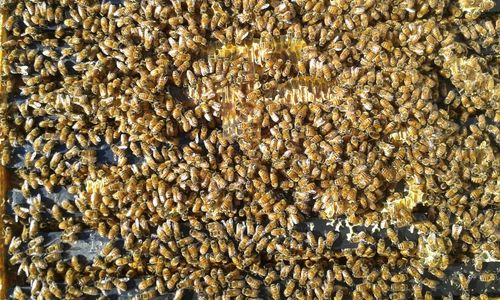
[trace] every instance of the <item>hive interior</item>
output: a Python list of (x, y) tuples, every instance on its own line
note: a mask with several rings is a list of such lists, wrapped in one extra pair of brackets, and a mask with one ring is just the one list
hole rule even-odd
[[(459, 296), (464, 299), (482, 299), (497, 295), (499, 202), (498, 166), (499, 117), (499, 19), (490, 0), (430, 1), (204, 1), (3, 1), (0, 9), (3, 15), (0, 153), (0, 163), (10, 171), (6, 201), (0, 206), (2, 246), (0, 252), (6, 259), (0, 291), (15, 299), (160, 298), (167, 294), (177, 299), (195, 296), (199, 298), (397, 299)], [(7, 190), (7, 180), (2, 180), (0, 191)], [(6, 272), (14, 274), (7, 287)]]

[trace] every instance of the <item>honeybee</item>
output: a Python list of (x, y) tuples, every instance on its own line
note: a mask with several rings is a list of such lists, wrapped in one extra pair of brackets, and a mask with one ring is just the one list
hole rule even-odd
[(430, 278), (424, 278), (421, 282), (427, 287), (432, 290), (434, 290), (435, 289), (437, 285), (437, 281), (429, 279)]
[(295, 290), (296, 282), (296, 281), (292, 279), (293, 280), (288, 280), (285, 285), (285, 287), (283, 291), (283, 295), (286, 297), (290, 297), (294, 291)]
[(344, 297), (344, 293), (345, 293), (343, 289), (338, 289), (335, 293), (334, 300), (342, 300)]
[(242, 294), (247, 297), (252, 298), (257, 298), (259, 295), (259, 290), (248, 288), (247, 289), (246, 287), (242, 289)]
[(245, 281), (246, 279), (247, 284), (253, 289), (259, 290), (261, 283), (261, 281), (251, 276), (246, 276)]
[(114, 278), (112, 281), (113, 284), (117, 290), (120, 295), (122, 292), (127, 290), (127, 284), (125, 280), (117, 278)]
[(97, 288), (90, 286), (83, 286), (81, 290), (85, 295), (94, 296), (100, 295), (99, 294), (99, 290)]
[(173, 289), (173, 288), (178, 282), (180, 278), (179, 273), (174, 273), (171, 278), (167, 281), (167, 289)]
[(183, 298), (184, 294), (184, 289), (177, 289), (174, 295), (173, 299), (176, 300), (181, 300)]
[(16, 205), (12, 207), (16, 218), (16, 222), (19, 218), (23, 219), (27, 219), (29, 216), (29, 209), (21, 206), (20, 205)]
[(113, 285), (111, 279), (108, 278), (108, 279), (101, 280), (95, 283), (96, 288), (104, 292), (113, 289)]
[(483, 272), (485, 273), (481, 273), (479, 277), (481, 282), (489, 283), (495, 281), (496, 279), (496, 274), (495, 274), (491, 272)]
[(429, 271), (430, 273), (440, 279), (444, 278), (445, 274), (443, 271), (436, 268), (430, 268)]
[(484, 263), (483, 258), (482, 258), (478, 256), (477, 255), (474, 259), (474, 269), (478, 272), (482, 271), (482, 270), (484, 266), (483, 261)]
[(152, 286), (155, 282), (155, 277), (153, 276), (149, 277), (148, 277), (140, 281), (140, 282), (138, 286), (139, 290), (145, 290)]
[(387, 236), (391, 241), (392, 243), (396, 245), (399, 244), (399, 240), (398, 235), (392, 228), (387, 228)]
[(13, 294), (13, 298), (16, 300), (27, 300), (28, 298), (28, 297), (24, 292), (19, 286), (16, 286), (14, 289)]
[(396, 275), (392, 275), (391, 280), (392, 282), (399, 283), (404, 282), (409, 279), (408, 278), (406, 274), (394, 274)]

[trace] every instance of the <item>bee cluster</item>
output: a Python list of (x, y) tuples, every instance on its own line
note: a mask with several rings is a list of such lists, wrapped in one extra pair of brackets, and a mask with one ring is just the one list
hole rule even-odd
[[(181, 300), (186, 290), (193, 290), (200, 299), (290, 298), (297, 299), (433, 299), (437, 286), (447, 279), (463, 299), (487, 299), (486, 288), (497, 284), (496, 270), (485, 270), (484, 265), (500, 260), (498, 242), (499, 166), (499, 42), (500, 18), (487, 12), (494, 6), (492, 0), (367, 0), (305, 1), (246, 0), (222, 1), (194, 0), (101, 1), (89, 0), (3, 0), (1, 9), (5, 34), (2, 40), (2, 88), (8, 99), (0, 104), (0, 165), (12, 167), (23, 201), (8, 200), (2, 236), (9, 264), (21, 278), (9, 297), (16, 299), (106, 299), (113, 291), (144, 300), (170, 295)], [(107, 240), (93, 259), (71, 254), (71, 247), (89, 230)], [(300, 226), (314, 218), (331, 221), (334, 227), (324, 232)], [(69, 197), (56, 201), (47, 196), (67, 190)], [(471, 272), (449, 271), (456, 265), (470, 265)], [(57, 241), (47, 241), (46, 232), (59, 232)], [(483, 283), (483, 291), (468, 287), (471, 281)], [(402, 236), (405, 230), (418, 233), (413, 239)], [(347, 239), (351, 247), (339, 247), (340, 239)], [(339, 238), (342, 226), (351, 231)]]

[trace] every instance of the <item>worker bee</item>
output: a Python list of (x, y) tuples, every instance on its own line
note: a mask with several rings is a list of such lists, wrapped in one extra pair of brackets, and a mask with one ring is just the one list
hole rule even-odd
[[(8, 226), (6, 225), (3, 230), (2, 235), (3, 233), (3, 241), (4, 245), (9, 245), (9, 249), (10, 247), (10, 246), (15, 237), (11, 226)], [(19, 245), (16, 246), (16, 247), (17, 248)]]
[(50, 293), (56, 297), (57, 298), (62, 299), (63, 297), (63, 291), (59, 288), (55, 282), (51, 282), (50, 284), (49, 282), (49, 289)]
[(114, 278), (112, 281), (113, 284), (117, 290), (120, 295), (122, 292), (127, 290), (127, 284), (125, 280), (117, 278)]
[(391, 241), (392, 243), (396, 245), (399, 244), (399, 240), (398, 235), (392, 228), (387, 228), (387, 236)]
[(181, 300), (183, 298), (184, 294), (184, 289), (177, 289), (174, 295), (173, 299), (176, 300)]
[(52, 215), (57, 221), (61, 221), (63, 217), (63, 213), (60, 206), (56, 204), (54, 204), (51, 211)]
[(408, 266), (408, 274), (414, 278), (416, 280), (420, 280), (422, 276), (418, 270), (418, 269), (412, 266)]
[(464, 292), (468, 291), (469, 288), (470, 276), (467, 276), (462, 273), (459, 272), (458, 275), (458, 279), (460, 287)]
[(496, 274), (495, 274), (491, 272), (484, 272), (480, 274), (479, 278), (481, 282), (489, 283), (495, 281), (496, 279)]
[(342, 300), (344, 297), (345, 293), (344, 289), (338, 289), (335, 293), (335, 295), (333, 299), (336, 300)]
[(445, 274), (443, 271), (436, 268), (430, 268), (429, 271), (430, 273), (440, 279), (444, 278)]
[(148, 277), (140, 281), (140, 282), (138, 286), (139, 290), (145, 290), (152, 286), (155, 282), (155, 277), (153, 276), (149, 277)]
[(80, 272), (83, 270), (84, 264), (79, 261), (78, 256), (72, 256), (70, 260), (70, 265), (75, 271)]
[(256, 289), (257, 291), (260, 287), (261, 283), (261, 281), (251, 276), (247, 276), (245, 279), (247, 283), (252, 289)]
[(19, 286), (17, 286), (14, 288), (13, 295), (13, 299), (18, 300), (27, 300), (28, 298), (28, 297), (24, 292)]
[(346, 270), (342, 270), (342, 276), (344, 281), (347, 285), (352, 286), (354, 283), (353, 279), (349, 272)]
[(408, 279), (406, 274), (394, 274), (396, 275), (392, 275), (391, 280), (392, 282), (399, 283), (404, 282)]
[(259, 290), (254, 289), (245, 287), (245, 288), (242, 289), (242, 294), (247, 297), (252, 298), (257, 298), (259, 295)]
[(22, 205), (15, 205), (14, 207), (13, 205), (13, 210), (16, 217), (16, 220), (20, 219), (19, 218), (23, 219), (27, 219), (29, 216), (29, 209), (21, 206)]
[(424, 278), (421, 282), (427, 287), (432, 290), (434, 290), (435, 289), (437, 285), (437, 281), (436, 281), (428, 278)]
[(482, 271), (482, 270), (484, 266), (484, 262), (482, 257), (477, 256), (475, 257), (474, 258), (474, 269), (478, 272)]
[(95, 296), (99, 295), (99, 291), (96, 287), (90, 286), (83, 286), (81, 290), (85, 295), (94, 296)]
[(120, 225), (118, 224), (113, 224), (107, 233), (107, 236), (109, 240), (115, 240), (117, 238), (120, 231)]
[(292, 279), (293, 280), (288, 280), (285, 285), (285, 287), (283, 291), (283, 295), (286, 297), (290, 297), (295, 289), (296, 283), (296, 281)]

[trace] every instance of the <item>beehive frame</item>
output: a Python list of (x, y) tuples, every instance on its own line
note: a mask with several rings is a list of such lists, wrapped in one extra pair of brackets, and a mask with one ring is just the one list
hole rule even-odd
[[(0, 168), (0, 217), (2, 217), (5, 212), (5, 197), (7, 190), (7, 172), (5, 168)], [(8, 287), (6, 283), (6, 271), (5, 266), (3, 263), (0, 267), (0, 274), (2, 274), (2, 281), (0, 285), (0, 297), (5, 300)], [(312, 78), (302, 78), (298, 77), (296, 81), (297, 85), (308, 86), (306, 85), (302, 85), (301, 80), (307, 82), (311, 82)], [(0, 45), (3, 40), (4, 42), (5, 36), (3, 30), (3, 24), (4, 16), (2, 13), (2, 17), (0, 20), (0, 24), (2, 27), (2, 39), (0, 39)], [(227, 50), (227, 52), (224, 48), (218, 53), (222, 56), (231, 54), (233, 50)], [(0, 86), (0, 93), (3, 97), (2, 96), (2, 101), (6, 101), (4, 92), (3, 81)], [(3, 242), (0, 246), (0, 255), (2, 255), (2, 259), (4, 259), (5, 253)], [(302, 100), (301, 93), (306, 91), (299, 89), (299, 94), (292, 95), (293, 100), (297, 97)], [(279, 87), (285, 88), (292, 83), (288, 82)], [(3, 232), (3, 223), (0, 223), (0, 232)], [(2, 59), (1, 52), (0, 54), (0, 60)], [(402, 199), (405, 200), (413, 200), (411, 199)], [(230, 99), (226, 100), (234, 101)]]

